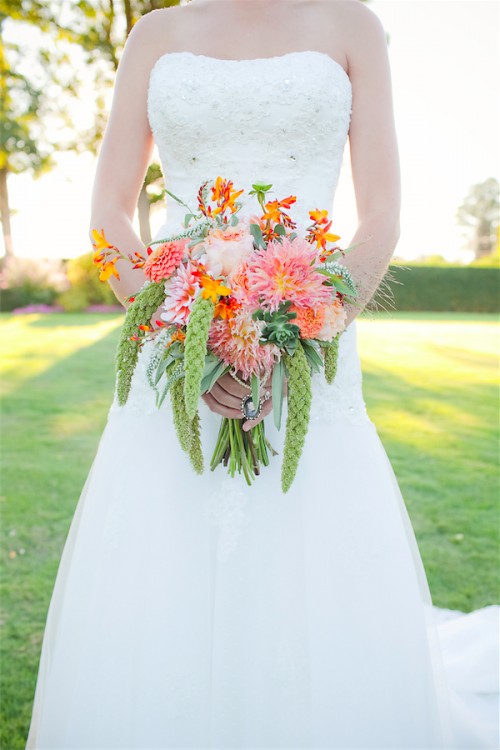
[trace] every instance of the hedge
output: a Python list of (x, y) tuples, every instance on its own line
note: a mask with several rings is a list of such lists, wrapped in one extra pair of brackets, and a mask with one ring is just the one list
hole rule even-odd
[(499, 312), (500, 284), (500, 268), (487, 268), (464, 266), (439, 267), (435, 266), (403, 266), (391, 264), (390, 270), (393, 280), (390, 284), (395, 309), (403, 311), (485, 312), (494, 313)]

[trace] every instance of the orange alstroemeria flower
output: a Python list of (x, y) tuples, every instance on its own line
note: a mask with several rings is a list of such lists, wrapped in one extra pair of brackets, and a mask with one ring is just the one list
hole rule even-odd
[(214, 311), (214, 317), (218, 317), (225, 320), (229, 320), (234, 317), (237, 309), (241, 307), (241, 305), (234, 298), (225, 296), (227, 297), (222, 297), (216, 305)]
[(291, 218), (287, 215), (283, 209), (289, 209), (292, 204), (296, 202), (296, 196), (291, 195), (279, 201), (277, 200), (267, 202), (265, 205), (265, 210), (262, 215), (262, 219), (276, 223), (281, 223), (286, 227), (294, 228), (296, 225)]
[(96, 250), (101, 250), (109, 248), (115, 247), (109, 243), (105, 238), (104, 229), (102, 229), (100, 233), (97, 229), (92, 229), (91, 233), (94, 240), (93, 244)]
[(119, 281), (120, 279), (119, 274), (115, 266), (115, 262), (119, 259), (115, 257), (110, 261), (105, 261), (102, 265), (101, 271), (99, 277), (100, 281), (107, 281), (113, 274)]
[(325, 248), (327, 242), (336, 242), (341, 237), (333, 233), (328, 232), (331, 226), (332, 220), (323, 227), (318, 225), (311, 228), (307, 237), (307, 241), (316, 241), (317, 247)]
[(183, 331), (179, 329), (173, 333), (171, 338), (167, 345), (166, 349), (167, 348), (172, 345), (175, 341), (179, 341), (182, 342), (186, 339), (186, 335)]
[(317, 210), (310, 211), (309, 214), (310, 217), (313, 222), (319, 224), (324, 224), (328, 223), (328, 210), (323, 210), (315, 209)]
[(218, 202), (218, 206), (213, 211), (214, 215), (222, 213), (227, 209), (230, 209), (233, 214), (238, 208), (234, 205), (236, 200), (244, 191), (243, 189), (238, 191), (232, 190), (233, 182), (230, 180), (224, 180), (222, 177), (218, 176), (212, 189), (212, 199)]
[(223, 284), (221, 279), (213, 279), (209, 276), (203, 275), (200, 279), (200, 283), (202, 288), (201, 293), (203, 298), (210, 299), (216, 305), (219, 296), (226, 296), (230, 294), (232, 290)]

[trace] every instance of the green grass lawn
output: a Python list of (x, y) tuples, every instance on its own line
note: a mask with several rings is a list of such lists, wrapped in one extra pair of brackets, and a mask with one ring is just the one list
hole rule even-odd
[[(482, 315), (381, 313), (358, 320), (359, 345), (364, 375), (364, 392), (368, 408), (394, 467), (415, 529), (435, 605), (467, 611), (498, 601), (497, 474), (498, 425), (497, 378), (498, 327), (493, 316)], [(1, 667), (2, 724), (0, 746), (6, 750), (25, 747), (45, 617), (66, 534), (107, 417), (113, 394), (115, 349), (122, 317), (117, 315), (67, 314), (13, 316), (0, 314), (3, 358), (2, 372), (3, 412), (1, 461), (2, 483), (0, 500), (3, 542), (2, 562)]]

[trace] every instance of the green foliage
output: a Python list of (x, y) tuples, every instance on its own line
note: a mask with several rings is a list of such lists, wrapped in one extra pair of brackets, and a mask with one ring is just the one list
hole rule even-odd
[(71, 287), (56, 297), (56, 302), (69, 312), (78, 312), (93, 304), (119, 304), (115, 295), (109, 284), (99, 280), (99, 275), (93, 262), (93, 250), (67, 261), (66, 274)]
[(178, 379), (171, 384), (170, 393), (174, 425), (180, 446), (188, 455), (192, 466), (196, 473), (203, 474), (204, 463), (201, 442), (200, 420), (197, 411), (192, 419), (188, 417), (186, 410), (184, 395), (184, 379)]
[(0, 300), (0, 310), (8, 311), (31, 304), (51, 304), (55, 303), (59, 293), (68, 287), (68, 280), (65, 275), (64, 264), (60, 259), (42, 258), (28, 258), (12, 256), (6, 256), (3, 261), (0, 282), (1, 291)]
[(328, 384), (332, 384), (335, 378), (337, 370), (339, 345), (340, 333), (330, 342), (322, 342), (322, 346), (324, 357), (324, 368), (325, 378)]
[(312, 397), (311, 376), (309, 364), (304, 352), (300, 340), (293, 355), (284, 352), (283, 356), (288, 375), (288, 408), (281, 479), (283, 493), (286, 493), (294, 480), (308, 429)]
[(422, 311), (487, 312), (499, 312), (500, 269), (468, 266), (458, 267), (431, 267), (421, 266), (403, 267), (391, 264), (390, 269), (394, 280), (391, 286), (395, 310)]
[(472, 186), (462, 205), (457, 210), (456, 218), (461, 225), (472, 229), (471, 244), (475, 258), (479, 259), (492, 253), (495, 247), (495, 241), (498, 237), (500, 200), (500, 192), (498, 179), (491, 177)]
[(164, 299), (165, 295), (163, 282), (156, 283), (152, 282), (142, 289), (136, 296), (134, 302), (129, 305), (121, 333), (116, 355), (117, 391), (119, 404), (124, 405), (127, 401), (138, 356), (138, 342), (130, 340), (130, 336), (138, 333), (138, 326), (150, 323), (152, 315)]
[(329, 283), (341, 294), (354, 298), (356, 297), (357, 291), (356, 285), (350, 272), (344, 265), (335, 261), (326, 260), (318, 271), (327, 277)]
[(207, 351), (207, 345), (209, 329), (214, 313), (214, 305), (212, 301), (204, 298), (200, 293), (193, 304), (186, 331), (185, 348), (185, 359), (184, 363), (185, 369), (184, 392), (186, 410), (189, 420), (193, 419), (197, 411), (201, 390), (201, 384), (205, 368), (205, 358)]

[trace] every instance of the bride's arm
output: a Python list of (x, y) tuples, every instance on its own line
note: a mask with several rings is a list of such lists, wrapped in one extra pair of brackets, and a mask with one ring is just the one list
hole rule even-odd
[[(124, 253), (145, 252), (144, 244), (134, 231), (132, 224), (139, 195), (151, 156), (154, 143), (147, 117), (147, 91), (151, 67), (154, 62), (151, 43), (154, 32), (152, 27), (154, 12), (141, 18), (134, 26), (127, 39), (119, 64), (114, 86), (112, 104), (97, 162), (92, 195), (89, 234), (92, 241), (91, 229), (104, 230), (106, 239)], [(132, 263), (120, 258), (115, 264), (121, 280), (112, 276), (108, 281), (115, 294), (124, 307), (129, 307), (124, 298), (138, 291), (146, 278), (141, 269), (133, 269)]]
[[(359, 290), (358, 302), (364, 307), (371, 299), (386, 271), (399, 239), (401, 195), (399, 156), (394, 118), (391, 75), (386, 36), (385, 31), (378, 17), (362, 5), (353, 25), (348, 57), (349, 74), (353, 88), (353, 100), (349, 138), (351, 163), (358, 218), (358, 226), (351, 243), (364, 242), (345, 255), (341, 262), (351, 271)], [(362, 309), (350, 305), (347, 309), (347, 325)]]

